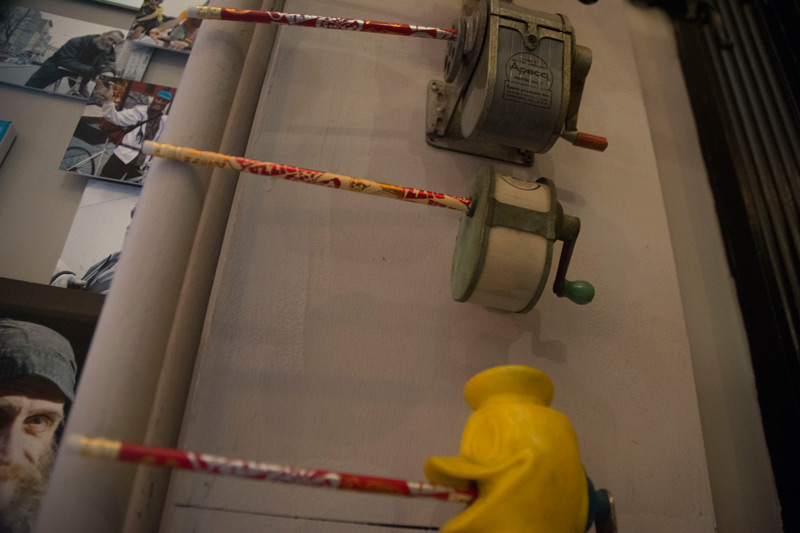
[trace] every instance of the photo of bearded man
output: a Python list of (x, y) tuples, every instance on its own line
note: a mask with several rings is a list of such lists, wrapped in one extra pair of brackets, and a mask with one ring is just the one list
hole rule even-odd
[(64, 421), (64, 407), (73, 400), (76, 375), (76, 363), (70, 343), (58, 333), (41, 325), (8, 319), (0, 319), (0, 533), (26, 533), (31, 529), (52, 468), (56, 445), (56, 433)]

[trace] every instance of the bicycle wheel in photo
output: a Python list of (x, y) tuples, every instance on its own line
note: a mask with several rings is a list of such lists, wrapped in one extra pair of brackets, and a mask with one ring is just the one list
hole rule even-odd
[(87, 149), (76, 146), (70, 146), (66, 151), (59, 169), (87, 175), (95, 176), (95, 157)]

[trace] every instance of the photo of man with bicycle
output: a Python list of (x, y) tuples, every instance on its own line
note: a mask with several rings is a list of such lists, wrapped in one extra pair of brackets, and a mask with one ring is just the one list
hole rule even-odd
[(120, 48), (124, 43), (125, 33), (121, 30), (111, 27), (43, 12), (31, 7), (0, 2), (0, 82), (64, 96), (86, 100), (93, 90), (95, 77), (103, 74), (111, 76), (124, 72), (126, 78), (141, 79), (147, 64), (144, 53), (133, 51), (123, 55)]
[(172, 99), (172, 93), (168, 90), (162, 90), (157, 92), (148, 106), (142, 105), (120, 111), (116, 109), (113, 92), (103, 85), (98, 85), (97, 91), (106, 98), (102, 106), (104, 119), (111, 123), (124, 128), (125, 134), (111, 156), (102, 169), (100, 175), (107, 178), (123, 180), (134, 180), (142, 175), (142, 168), (146, 158), (140, 153), (144, 141), (156, 139), (163, 130), (166, 118), (165, 111)]
[(191, 49), (201, 24), (201, 20), (189, 18), (186, 8), (191, 5), (208, 5), (208, 0), (192, 2), (185, 0), (144, 0), (131, 28), (126, 38), (138, 44), (189, 53)]
[(87, 35), (70, 39), (62, 46), (34, 72), (26, 82), (25, 86), (43, 89), (62, 78), (70, 76), (79, 80), (79, 86), (75, 88), (79, 95), (85, 98), (89, 98), (88, 84), (92, 79), (101, 74), (113, 75), (115, 66), (115, 47), (124, 40), (124, 36), (120, 30), (112, 30), (98, 35)]
[(107, 180), (136, 185), (143, 183), (151, 159), (140, 153), (143, 142), (149, 140), (157, 140), (164, 128), (169, 107), (175, 95), (174, 88), (121, 79), (100, 77), (62, 161), (61, 169)]

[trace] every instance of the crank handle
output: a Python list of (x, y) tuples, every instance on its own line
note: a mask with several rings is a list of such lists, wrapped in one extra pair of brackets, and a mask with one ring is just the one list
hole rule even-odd
[(565, 139), (572, 143), (575, 146), (603, 152), (608, 146), (608, 141), (605, 137), (574, 131), (565, 131), (560, 135)]

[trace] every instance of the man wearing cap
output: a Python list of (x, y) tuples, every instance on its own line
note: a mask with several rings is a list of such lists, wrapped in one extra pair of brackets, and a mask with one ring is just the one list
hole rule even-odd
[(72, 348), (66, 339), (54, 331), (41, 325), (8, 319), (0, 319), (0, 533), (16, 533), (29, 531), (38, 508), (53, 461), (56, 431), (63, 421), (65, 403), (73, 400), (76, 375), (76, 365)]
[(125, 127), (126, 134), (102, 169), (100, 175), (109, 178), (134, 181), (142, 175), (140, 158), (141, 148), (145, 140), (155, 140), (163, 130), (166, 118), (164, 112), (167, 106), (172, 99), (172, 92), (165, 90), (159, 91), (148, 106), (142, 105), (120, 111), (116, 109), (113, 97), (113, 91), (109, 89), (101, 89), (105, 98), (102, 108), (104, 118), (111, 123)]

